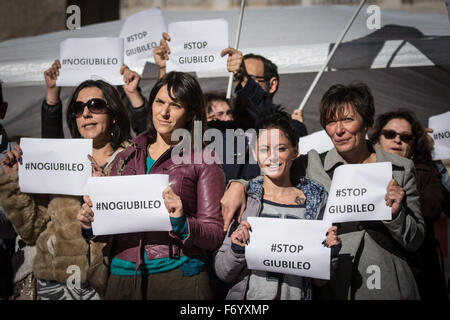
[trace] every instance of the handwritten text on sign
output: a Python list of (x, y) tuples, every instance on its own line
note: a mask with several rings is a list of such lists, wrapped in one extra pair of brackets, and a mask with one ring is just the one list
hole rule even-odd
[(385, 197), (388, 184), (392, 178), (392, 164), (389, 162), (379, 162), (381, 163), (358, 164), (343, 165), (335, 169), (326, 207), (324, 219), (332, 223), (339, 222), (359, 221), (388, 220), (392, 220), (391, 209), (385, 203)]
[(124, 39), (124, 52), (125, 54), (124, 59), (125, 63), (129, 63), (131, 61), (154, 57), (153, 56), (153, 49), (158, 46), (162, 36), (162, 33), (168, 31), (162, 14), (160, 8), (154, 8), (131, 15), (127, 18), (121, 30), (120, 37)]
[(180, 71), (187, 72), (216, 70), (225, 71), (226, 65), (227, 57), (220, 57), (220, 54), (223, 49), (229, 46), (228, 41), (228, 24), (226, 20), (220, 19), (208, 20), (169, 23), (168, 29), (171, 40), (170, 44), (171, 52), (167, 65), (167, 71)]
[(435, 143), (433, 153), (432, 151), (433, 160), (437, 160), (450, 159), (450, 111), (445, 113), (431, 117), (429, 119), (429, 128), (433, 128), (433, 132), (431, 135)]
[(113, 85), (123, 85), (123, 79), (120, 73), (120, 69), (123, 64), (123, 52), (124, 46), (122, 38), (74, 38), (62, 41), (60, 45), (60, 59), (61, 65), (60, 74), (57, 80), (57, 86), (76, 86), (86, 80), (103, 80)]
[(245, 251), (245, 255), (247, 263), (249, 269), (289, 274), (321, 279), (330, 279), (330, 248), (324, 247), (322, 243), (326, 237), (326, 232), (332, 226), (329, 222), (314, 220), (286, 219), (249, 217), (248, 221), (251, 227), (250, 239)]
[(52, 139), (22, 138), (20, 144), (23, 154), (23, 164), (19, 166), (19, 185), (22, 192), (31, 193), (59, 194), (74, 195), (84, 195), (86, 182), (92, 173), (91, 165), (87, 155), (92, 153), (92, 139)]
[(93, 203), (94, 221), (92, 225), (94, 235), (116, 234), (123, 233), (155, 231), (168, 231), (172, 230), (169, 215), (162, 199), (162, 192), (168, 185), (168, 175), (158, 174), (150, 175), (119, 176), (111, 177), (93, 177), (89, 178), (87, 186), (87, 191)]

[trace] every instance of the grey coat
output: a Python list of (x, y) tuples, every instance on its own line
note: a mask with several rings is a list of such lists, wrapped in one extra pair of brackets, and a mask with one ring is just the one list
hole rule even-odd
[[(222, 245), (216, 253), (214, 261), (214, 267), (217, 275), (222, 281), (234, 283), (226, 296), (226, 300), (244, 300), (247, 289), (250, 271), (247, 267), (245, 257), (245, 253), (236, 253), (231, 248), (231, 234), (235, 231), (238, 226), (237, 221), (233, 221)], [(302, 178), (297, 186), (300, 189), (306, 194), (306, 219), (321, 219), (326, 205), (327, 193), (322, 186), (309, 179)], [(249, 216), (259, 216), (262, 209), (262, 178), (259, 177), (252, 180), (248, 191), (246, 208), (241, 219), (246, 221)], [(311, 295), (311, 286), (310, 279), (304, 277), (304, 286), (307, 292), (305, 293), (307, 300)], [(316, 279), (318, 285), (323, 285), (326, 281)], [(337, 257), (332, 263), (332, 270), (337, 263)]]
[[(320, 297), (326, 299), (419, 299), (419, 295), (413, 274), (405, 259), (389, 250), (374, 239), (363, 225), (359, 223), (357, 231), (347, 233), (340, 235), (342, 246), (339, 257), (339, 265), (335, 276), (320, 291)], [(404, 205), (396, 218), (390, 221), (381, 221), (387, 230), (387, 241), (394, 242), (393, 246), (397, 246), (405, 253), (417, 250), (423, 242), (425, 231), (425, 225), (420, 210), (419, 196), (416, 188), (415, 175), (415, 169), (412, 161), (383, 151), (376, 146), (373, 146), (377, 162), (391, 162), (393, 166), (393, 177), (405, 191)], [(313, 150), (308, 153), (307, 160), (306, 177), (319, 182), (329, 191), (331, 183), (330, 174), (338, 165), (346, 163), (334, 147), (326, 154), (323, 164), (317, 151)]]

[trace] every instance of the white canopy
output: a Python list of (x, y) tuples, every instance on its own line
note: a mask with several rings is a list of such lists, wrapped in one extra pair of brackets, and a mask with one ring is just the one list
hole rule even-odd
[[(400, 107), (405, 107), (414, 111), (425, 125), (429, 116), (448, 111), (450, 98), (450, 23), (447, 15), (388, 11), (381, 11), (381, 30), (369, 30), (366, 22), (370, 16), (364, 7), (331, 61), (328, 71), (323, 76), (305, 108), (305, 122), (310, 132), (320, 130), (317, 106), (324, 91), (333, 83), (345, 83), (357, 79), (367, 82), (374, 94), (378, 113)], [(315, 74), (325, 62), (327, 55), (356, 8), (349, 6), (296, 6), (292, 7), (261, 9), (249, 9), (245, 11), (239, 48), (245, 53), (261, 54), (277, 64), (281, 75), (281, 84), (274, 101), (282, 104), (290, 111), (299, 105)], [(59, 43), (66, 38), (87, 37), (118, 36), (123, 24), (123, 20), (86, 26), (78, 30), (69, 30), (0, 42), (0, 78), (4, 83), (4, 95), (10, 106), (3, 124), (10, 135), (40, 136), (40, 106), (45, 95), (43, 73), (59, 55)], [(229, 42), (233, 45), (238, 20), (239, 10), (224, 11), (168, 11), (163, 13), (166, 22), (223, 18), (229, 22)], [(143, 75), (141, 86), (146, 97), (155, 81), (156, 73), (151, 64), (142, 61), (129, 66)], [(203, 73), (198, 75), (204, 90), (226, 90), (227, 71), (219, 74)], [(66, 102), (73, 88), (62, 88), (62, 100)]]
[[(336, 41), (355, 9), (350, 6), (297, 6), (290, 7), (263, 9), (249, 9), (245, 11), (240, 42), (240, 48), (244, 53), (251, 52), (263, 55), (278, 65), (280, 74), (318, 71), (325, 61), (331, 43)], [(76, 30), (69, 30), (0, 42), (0, 77), (6, 86), (20, 86), (34, 84), (43, 84), (43, 73), (59, 55), (59, 44), (63, 39), (81, 37), (119, 37), (124, 20), (86, 26)], [(381, 11), (381, 26), (396, 25), (414, 28), (425, 36), (450, 36), (450, 29), (448, 16), (438, 14), (425, 14), (391, 11)], [(230, 46), (234, 43), (239, 10), (229, 11), (162, 11), (166, 22), (223, 18), (229, 22)], [(392, 67), (415, 66), (429, 66), (434, 64), (412, 44), (408, 43), (399, 50), (390, 65)], [(370, 15), (363, 8), (344, 40), (346, 42), (362, 38), (375, 31), (367, 28), (367, 20)], [(401, 40), (386, 41), (370, 68), (382, 68), (387, 66), (393, 52), (400, 48)], [(140, 73), (144, 69), (145, 60), (130, 66)], [(198, 77), (226, 76), (226, 71), (220, 74), (202, 73)], [(424, 41), (431, 41), (427, 37)], [(450, 60), (448, 53), (446, 58)]]

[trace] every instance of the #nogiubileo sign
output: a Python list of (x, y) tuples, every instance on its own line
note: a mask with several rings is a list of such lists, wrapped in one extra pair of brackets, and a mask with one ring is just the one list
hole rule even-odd
[(274, 272), (308, 277), (322, 279), (330, 279), (330, 261), (331, 255), (330, 248), (324, 247), (322, 243), (326, 237), (326, 232), (332, 226), (329, 222), (317, 220), (284, 219), (253, 217), (249, 217), (248, 221), (251, 227), (250, 239), (245, 251), (245, 256), (248, 268), (252, 270), (257, 270)]
[(124, 39), (124, 60), (127, 65), (131, 61), (139, 60), (153, 57), (153, 49), (158, 46), (163, 32), (168, 31), (162, 14), (160, 8), (152, 8), (129, 16), (125, 21), (120, 34), (120, 37)]
[(429, 119), (429, 123), (428, 127), (434, 130), (431, 135), (435, 143), (433, 153), (432, 151), (433, 160), (439, 160), (450, 159), (450, 111), (445, 113), (431, 117)]
[(99, 38), (73, 38), (62, 41), (60, 45), (60, 58), (61, 66), (60, 73), (56, 82), (57, 86), (76, 86), (86, 80), (103, 80), (113, 85), (123, 85), (123, 78), (120, 74), (120, 69), (123, 64), (123, 54), (124, 46), (122, 38), (110, 38), (103, 37)]
[(179, 22), (170, 23), (168, 27), (168, 31), (171, 38), (170, 46), (171, 52), (167, 65), (167, 71), (180, 71), (184, 72), (207, 71), (226, 71), (226, 67), (227, 57), (221, 57), (220, 54), (223, 49), (229, 46), (228, 41), (228, 24), (226, 20), (222, 19)]
[(88, 179), (87, 188), (87, 193), (90, 197), (93, 203), (94, 221), (92, 225), (94, 235), (101, 235), (125, 233), (155, 231), (168, 231), (172, 230), (169, 215), (162, 199), (162, 192), (168, 185), (168, 175), (160, 174), (153, 174), (151, 175), (93, 177)]
[(86, 182), (92, 173), (91, 165), (87, 155), (92, 153), (92, 139), (52, 139), (22, 138), (20, 144), (23, 154), (22, 158), (23, 162), (19, 167), (19, 184), (21, 192), (28, 193), (62, 194), (71, 195), (84, 195)]
[(385, 198), (387, 187), (392, 177), (392, 164), (389, 162), (382, 162), (378, 163), (340, 165), (334, 172), (325, 211), (324, 220), (334, 223), (340, 222), (361, 221), (392, 220), (391, 208), (385, 205)]

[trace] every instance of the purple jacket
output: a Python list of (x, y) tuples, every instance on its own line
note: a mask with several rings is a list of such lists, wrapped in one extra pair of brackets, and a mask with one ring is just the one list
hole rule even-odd
[[(141, 264), (142, 260), (140, 253), (143, 247), (148, 260), (152, 259), (168, 257), (205, 255), (207, 251), (215, 251), (221, 246), (224, 237), (223, 228), (223, 220), (220, 207), (220, 201), (225, 189), (225, 176), (220, 166), (216, 164), (174, 164), (171, 158), (171, 152), (173, 148), (169, 148), (153, 165), (149, 174), (168, 174), (172, 189), (181, 198), (188, 225), (189, 235), (184, 241), (172, 232), (149, 232), (120, 234), (115, 236), (113, 256), (125, 260), (135, 262), (137, 267)], [(146, 174), (147, 138), (146, 131), (131, 141), (132, 145), (116, 156), (110, 176)], [(192, 160), (195, 155), (191, 154)]]

